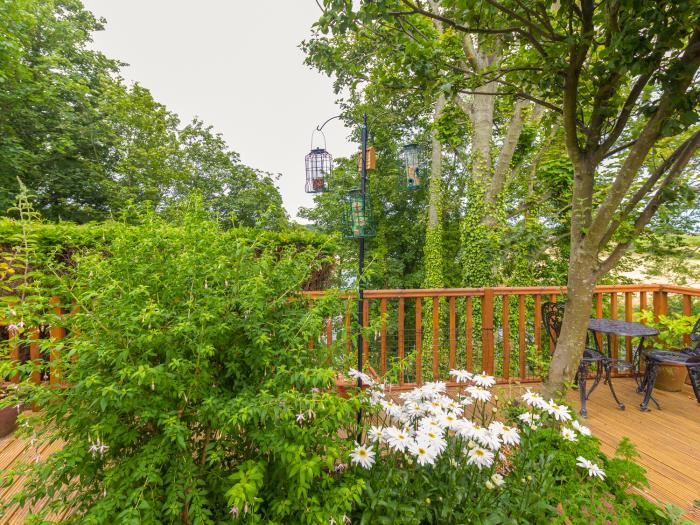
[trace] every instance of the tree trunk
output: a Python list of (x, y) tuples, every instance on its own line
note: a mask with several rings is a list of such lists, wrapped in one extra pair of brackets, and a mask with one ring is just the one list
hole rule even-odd
[(587, 328), (592, 306), (593, 294), (595, 287), (594, 269), (596, 258), (594, 254), (578, 251), (570, 258), (565, 311), (561, 331), (557, 341), (556, 348), (551, 360), (548, 377), (543, 386), (543, 394), (546, 398), (562, 396), (566, 393), (566, 385), (573, 380), (582, 356), (586, 339)]
[[(442, 187), (442, 146), (437, 137), (437, 130), (433, 129), (431, 133), (431, 144), (432, 148), (431, 161), (431, 171), (429, 183), (429, 199), (428, 222), (428, 229), (432, 230), (437, 228), (440, 222)], [(438, 120), (445, 104), (445, 97), (441, 94), (435, 104), (434, 115), (434, 124)]]
[[(437, 130), (433, 129), (431, 133), (432, 150), (431, 161), (431, 170), (429, 182), (429, 197), (428, 218), (426, 230), (426, 238), (424, 246), (424, 273), (423, 286), (427, 288), (440, 288), (444, 286), (442, 233), (442, 145), (437, 137)], [(434, 121), (437, 121), (445, 104), (445, 97), (441, 94), (435, 104)]]
[(495, 104), (495, 95), (486, 93), (494, 93), (498, 90), (495, 82), (490, 82), (475, 89), (473, 100), (471, 118), (473, 126), (472, 143), (472, 171), (474, 179), (485, 188), (491, 183), (491, 142), (493, 134), (493, 123)]

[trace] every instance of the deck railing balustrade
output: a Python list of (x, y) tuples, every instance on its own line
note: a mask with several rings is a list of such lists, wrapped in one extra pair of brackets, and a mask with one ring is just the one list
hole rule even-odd
[[(502, 287), (480, 288), (368, 290), (364, 291), (364, 316), (362, 326), (373, 330), (363, 341), (364, 362), (399, 386), (409, 387), (428, 381), (450, 381), (449, 371), (455, 367), (477, 372), (484, 371), (497, 377), (499, 382), (539, 382), (541, 369), (553, 347), (553, 342), (542, 328), (541, 305), (544, 301), (563, 301), (566, 295), (566, 287)], [(675, 314), (700, 315), (700, 289), (680, 286), (651, 284), (603, 285), (596, 287), (591, 316), (634, 321), (641, 311), (651, 309), (655, 316)], [(349, 356), (355, 353), (354, 310), (355, 296), (346, 294), (344, 311), (326, 321), (326, 329), (312, 345), (321, 344), (342, 349)], [(631, 337), (620, 338), (612, 337), (612, 356), (631, 359), (636, 343)], [(60, 344), (49, 352), (49, 375), (51, 384), (61, 384), (61, 373), (55, 366)], [(47, 332), (52, 341), (58, 342), (66, 336), (66, 329), (60, 326), (51, 326)], [(71, 315), (60, 307), (60, 298), (52, 298), (56, 315)], [(39, 359), (39, 345), (34, 343), (30, 345), (30, 359)], [(20, 347), (13, 347), (9, 357), (14, 361), (20, 360)], [(302, 292), (310, 297), (319, 297), (324, 291)], [(31, 380), (38, 382), (42, 379), (39, 373), (34, 373)], [(10, 379), (19, 382), (19, 373)]]

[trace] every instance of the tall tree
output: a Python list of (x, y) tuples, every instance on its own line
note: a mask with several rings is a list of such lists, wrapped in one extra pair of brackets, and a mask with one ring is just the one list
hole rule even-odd
[[(505, 59), (487, 66), (490, 74), (480, 82), (484, 85), (492, 80), (519, 97), (535, 101), (561, 115), (567, 153), (573, 167), (567, 309), (546, 387), (547, 394), (560, 390), (575, 371), (585, 336), (595, 283), (609, 272), (661, 208), (676, 200), (694, 173), (686, 171), (700, 147), (700, 131), (697, 126), (700, 91), (696, 76), (700, 65), (700, 3), (696, 0), (684, 2), (635, 0), (563, 1), (549, 5), (540, 1), (524, 3), (517, 0), (485, 0), (466, 3), (450, 1), (431, 6), (412, 0), (373, 2), (375, 16), (404, 18), (418, 15), (438, 21), (467, 36), (489, 34), (510, 40), (510, 51)], [(666, 147), (668, 152), (660, 161), (652, 153)], [(352, 16), (352, 10), (346, 7), (341, 16)]]
[(177, 116), (155, 100), (149, 91), (137, 84), (128, 88), (118, 75), (120, 64), (89, 48), (92, 33), (103, 29), (104, 21), (96, 19), (78, 0), (0, 0), (0, 210), (7, 210), (19, 189), (17, 179), (21, 179), (35, 196), (37, 207), (47, 219), (80, 221), (99, 220), (117, 212), (128, 203), (148, 203), (157, 210), (164, 210), (182, 198), (184, 191), (201, 193), (207, 206), (229, 224), (256, 225), (274, 228), (287, 224), (287, 219), (273, 178), (243, 165), (221, 137), (197, 120), (183, 127)]
[[(508, 57), (503, 35), (484, 34), (476, 36), (462, 34), (439, 17), (428, 17), (416, 11), (408, 10), (398, 2), (363, 2), (356, 12), (341, 0), (327, 0), (324, 4), (325, 10), (317, 25), (318, 31), (306, 47), (310, 63), (335, 76), (338, 84), (354, 91), (365, 89), (383, 89), (395, 96), (415, 97), (417, 92), (435, 102), (442, 96), (470, 122), (464, 145), (464, 158), (471, 174), (466, 179), (467, 210), (462, 225), (462, 285), (480, 286), (501, 278), (496, 254), (500, 251), (505, 236), (503, 230), (507, 230), (504, 193), (513, 176), (513, 160), (520, 137), (527, 123), (539, 122), (543, 109), (528, 99), (514, 96), (498, 82), (490, 70)], [(429, 9), (441, 9), (440, 2), (430, 0)], [(508, 104), (498, 100), (499, 96), (508, 98)], [(358, 61), (360, 54), (370, 59)], [(322, 36), (328, 30), (333, 36)]]

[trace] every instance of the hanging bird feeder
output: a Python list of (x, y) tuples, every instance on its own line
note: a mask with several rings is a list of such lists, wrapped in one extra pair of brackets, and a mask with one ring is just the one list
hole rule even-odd
[(426, 172), (425, 163), (420, 149), (417, 144), (407, 144), (402, 149), (399, 155), (401, 163), (401, 168), (399, 172), (398, 180), (399, 188), (405, 190), (414, 190), (423, 188), (426, 176)]
[[(366, 168), (369, 172), (376, 169), (376, 149), (372, 146), (368, 146), (366, 152)], [(362, 154), (360, 150), (357, 154), (357, 160), (358, 172), (361, 172), (362, 168)]]
[(375, 235), (375, 227), (371, 211), (370, 198), (366, 193), (363, 198), (362, 192), (358, 189), (354, 189), (349, 191), (345, 198), (346, 204), (344, 212), (344, 237), (355, 239), (371, 237)]
[(321, 193), (328, 190), (328, 179), (332, 171), (333, 165), (332, 155), (325, 150), (325, 136), (321, 130), (324, 146), (314, 148), (313, 144), (314, 134), (317, 130), (313, 130), (311, 138), (311, 152), (305, 156), (305, 162), (306, 182), (305, 189), (306, 193)]

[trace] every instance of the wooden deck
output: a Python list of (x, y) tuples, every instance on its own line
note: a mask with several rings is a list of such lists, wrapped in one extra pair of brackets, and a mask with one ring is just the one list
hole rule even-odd
[[(602, 441), (602, 450), (611, 455), (622, 438), (627, 436), (635, 444), (641, 456), (639, 462), (647, 471), (650, 487), (643, 492), (651, 499), (673, 504), (684, 509), (686, 519), (700, 523), (700, 507), (693, 504), (700, 499), (700, 405), (696, 400), (691, 388), (687, 384), (682, 392), (673, 393), (654, 390), (654, 396), (662, 406), (660, 411), (650, 402), (650, 412), (640, 412), (641, 395), (636, 393), (634, 380), (618, 378), (613, 381), (619, 396), (626, 406), (624, 412), (616, 408), (607, 386), (601, 384), (588, 402), (588, 416), (586, 424), (590, 427), (594, 435)], [(571, 392), (570, 399), (572, 406), (578, 407), (577, 392)]]
[[(635, 392), (633, 380), (617, 378), (615, 384), (619, 395), (628, 407), (624, 412), (616, 408), (606, 387), (602, 384), (589, 401), (587, 423), (602, 442), (604, 452), (612, 454), (621, 439), (626, 436), (636, 445), (641, 456), (640, 463), (647, 471), (650, 488), (644, 492), (647, 497), (662, 504), (671, 503), (684, 509), (686, 519), (700, 523), (700, 507), (694, 506), (694, 501), (700, 499), (700, 405), (696, 401), (689, 387), (678, 393), (656, 391), (655, 396), (662, 406), (662, 410), (656, 410), (652, 403), (651, 412), (643, 413), (637, 408), (642, 397)], [(35, 447), (25, 440), (13, 437), (0, 439), (0, 472), (18, 462), (31, 461), (45, 457), (56, 449), (57, 445)], [(2, 525), (21, 525), (30, 509), (14, 507), (7, 516), (0, 517)], [(5, 488), (0, 487), (0, 500), (6, 501), (21, 488), (21, 480), (17, 480), (13, 486)], [(503, 387), (515, 396), (523, 389), (519, 386)], [(577, 393), (571, 392), (571, 404), (578, 407)]]

